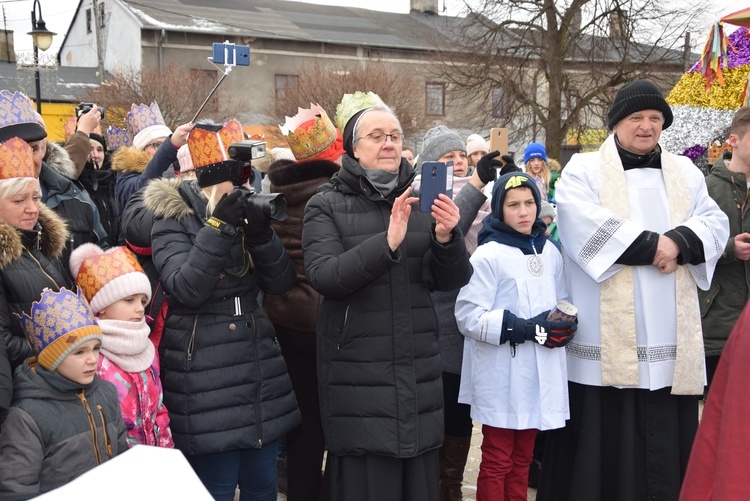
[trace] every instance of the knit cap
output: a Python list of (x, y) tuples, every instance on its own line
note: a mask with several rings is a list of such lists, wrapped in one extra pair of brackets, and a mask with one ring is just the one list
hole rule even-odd
[(420, 154), (419, 163), (420, 168), (423, 162), (436, 161), (448, 152), (457, 151), (466, 151), (466, 148), (460, 136), (455, 132), (442, 125), (440, 125), (427, 131), (423, 139), (423, 148)]
[(541, 143), (535, 142), (529, 144), (526, 148), (524, 154), (524, 163), (528, 163), (530, 159), (535, 158), (541, 158), (545, 162), (549, 161), (546, 152), (546, 148)]
[(489, 145), (483, 137), (478, 134), (471, 134), (467, 139), (466, 147), (466, 151), (467, 155), (471, 155), (477, 151), (481, 151), (485, 153), (489, 153)]
[(536, 204), (536, 218), (540, 218), (541, 209), (542, 205), (540, 193), (535, 181), (530, 175), (522, 172), (512, 172), (502, 176), (495, 181), (492, 192), (491, 205), (492, 216), (501, 221), (504, 221), (503, 212), (503, 203), (508, 191), (512, 189), (523, 187), (530, 188)]
[(542, 204), (541, 209), (538, 218), (551, 217), (554, 221), (555, 214), (553, 205), (546, 201), (542, 201), (541, 204)]
[(190, 152), (189, 148), (187, 144), (180, 147), (177, 153), (177, 158), (179, 165), (179, 170), (180, 174), (191, 171), (195, 169)]
[(22, 329), (34, 352), (40, 365), (51, 372), (56, 371), (61, 362), (80, 345), (90, 340), (103, 340), (102, 332), (95, 319), (80, 290), (76, 293), (64, 288), (57, 292), (45, 287), (38, 302), (33, 302), (29, 314), (24, 312), (20, 315), (13, 313), (19, 318)]
[(641, 111), (650, 109), (662, 111), (664, 118), (664, 123), (662, 129), (665, 130), (670, 126), (673, 120), (673, 116), (671, 108), (664, 98), (660, 89), (654, 84), (647, 80), (635, 80), (623, 86), (617, 92), (613, 103), (608, 113), (608, 128), (611, 130), (623, 119), (631, 114)]
[(89, 134), (89, 138), (98, 142), (102, 145), (105, 151), (107, 150), (107, 144), (105, 138), (101, 135), (93, 132)]
[(137, 294), (145, 294), (150, 302), (151, 296), (151, 286), (149, 280), (135, 256), (129, 249), (121, 246), (112, 248), (105, 251), (94, 244), (88, 243), (80, 246), (71, 253), (70, 262), (70, 268), (79, 288), (83, 293), (90, 304), (93, 311), (97, 313), (118, 301), (126, 297)]

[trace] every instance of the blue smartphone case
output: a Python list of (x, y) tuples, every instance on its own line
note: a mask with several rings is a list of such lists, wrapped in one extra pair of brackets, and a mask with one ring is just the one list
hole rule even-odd
[(430, 213), (433, 202), (441, 192), (452, 198), (453, 176), (453, 163), (435, 162), (425, 162), (422, 166), (422, 173), (420, 191), (420, 198), (419, 207), (421, 212)]

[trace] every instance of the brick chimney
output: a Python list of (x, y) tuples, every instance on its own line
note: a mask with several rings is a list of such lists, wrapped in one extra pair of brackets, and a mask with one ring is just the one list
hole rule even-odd
[(14, 48), (13, 35), (13, 30), (0, 30), (0, 62), (15, 62), (16, 60)]
[(438, 14), (439, 10), (438, 4), (440, 0), (411, 0), (411, 12), (427, 13), (432, 14)]

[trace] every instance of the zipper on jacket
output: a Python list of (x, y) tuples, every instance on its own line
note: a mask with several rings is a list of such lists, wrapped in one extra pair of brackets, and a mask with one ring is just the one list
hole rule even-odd
[(105, 447), (108, 455), (111, 459), (113, 457), (112, 448), (109, 439), (107, 431), (107, 424), (103, 412), (101, 404), (96, 406), (99, 412), (101, 420), (103, 431), (103, 435)]
[[(342, 336), (345, 335), (348, 323), (348, 320), (350, 305), (347, 305), (345, 312), (344, 320), (341, 332)], [(343, 339), (339, 339), (339, 341), (337, 344), (337, 353), (340, 353), (340, 350), (343, 343)]]
[(188, 346), (187, 355), (187, 361), (190, 362), (192, 361), (192, 355), (194, 350), (196, 333), (198, 317), (197, 314), (194, 318), (194, 321), (191, 335)]
[(57, 288), (59, 291), (60, 287), (58, 283), (49, 275), (41, 264), (38, 260), (28, 249), (24, 248), (23, 250), (27, 252), (29, 255), (36, 263), (39, 267), (42, 272)]
[(80, 400), (87, 414), (91, 432), (96, 464), (99, 465), (102, 463), (99, 449), (98, 448), (98, 440), (96, 430), (96, 425), (94, 417), (84, 393), (83, 389), (80, 393), (76, 393)]
[(262, 448), (262, 418), (260, 410), (261, 394), (261, 376), (262, 376), (260, 368), (261, 363), (259, 349), (259, 342), (256, 323), (254, 315), (250, 314), (250, 321), (252, 329), (255, 358), (256, 388), (256, 392), (254, 404), (256, 415), (256, 420), (258, 432), (257, 433), (258, 438), (257, 443), (257, 448)]

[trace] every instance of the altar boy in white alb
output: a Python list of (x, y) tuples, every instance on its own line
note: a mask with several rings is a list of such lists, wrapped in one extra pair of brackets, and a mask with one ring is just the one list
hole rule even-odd
[(565, 256), (570, 299), (580, 311), (577, 336), (567, 347), (571, 418), (565, 430), (548, 439), (542, 478), (537, 500), (614, 500), (677, 499), (698, 420), (698, 397), (703, 391), (705, 376), (697, 287), (707, 289), (728, 237), (728, 220), (708, 194), (702, 172), (687, 158), (664, 151), (658, 144), (660, 133), (672, 123), (673, 115), (660, 90), (650, 81), (636, 80), (620, 88), (608, 115), (610, 134), (598, 152), (573, 155), (557, 185), (558, 226)]

